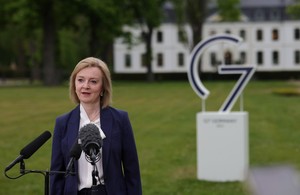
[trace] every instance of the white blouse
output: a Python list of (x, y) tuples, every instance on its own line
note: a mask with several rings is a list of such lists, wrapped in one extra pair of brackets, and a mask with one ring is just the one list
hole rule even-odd
[[(89, 188), (93, 185), (92, 178), (93, 165), (91, 165), (91, 163), (86, 160), (84, 151), (83, 150), (80, 157), (78, 160), (78, 178), (79, 176), (78, 190), (80, 190), (84, 188)], [(106, 137), (104, 133), (101, 128), (100, 122), (100, 118), (93, 122), (90, 121), (82, 105), (80, 103), (80, 125), (79, 129), (85, 125), (89, 123), (93, 123), (94, 124), (98, 127), (100, 132), (100, 136), (104, 139)], [(100, 159), (96, 164), (101, 184), (104, 184), (103, 172), (102, 159), (102, 147), (100, 150)], [(97, 185), (100, 184), (97, 177)]]

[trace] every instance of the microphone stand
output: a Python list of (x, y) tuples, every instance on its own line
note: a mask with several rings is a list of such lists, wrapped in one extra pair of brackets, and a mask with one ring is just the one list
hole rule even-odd
[[(49, 182), (50, 174), (66, 174), (66, 172), (62, 171), (58, 171), (40, 170), (26, 170), (25, 168), (25, 164), (24, 160), (21, 160), (20, 163), (20, 175), (16, 177), (11, 177), (7, 175), (7, 171), (5, 171), (5, 176), (10, 179), (17, 179), (27, 174), (32, 173), (38, 173), (43, 175), (44, 177), (44, 195), (49, 195)], [(70, 172), (69, 174), (75, 174), (74, 172)]]
[(50, 173), (49, 171), (45, 171), (29, 170), (25, 170), (25, 163), (23, 159), (20, 162), (20, 174), (23, 175), (24, 175), (28, 173), (42, 173), (40, 174), (44, 175), (44, 193), (45, 195), (49, 195), (49, 183)]
[(98, 194), (97, 183), (98, 171), (96, 165), (97, 159), (96, 161), (97, 157), (94, 153), (95, 152), (91, 152), (91, 158), (90, 156), (91, 161), (90, 163), (92, 164), (93, 168), (92, 175), (92, 179), (93, 183), (91, 189), (91, 195), (96, 195)]
[(94, 168), (92, 172), (93, 182), (93, 186), (92, 184), (91, 191), (92, 189), (91, 195), (97, 195), (98, 194), (97, 183), (97, 179), (96, 178), (98, 174), (98, 172), (96, 168), (96, 167), (95, 163), (94, 166), (93, 164)]

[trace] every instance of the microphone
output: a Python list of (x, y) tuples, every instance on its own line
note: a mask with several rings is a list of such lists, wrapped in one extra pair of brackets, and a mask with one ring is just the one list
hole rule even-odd
[(100, 135), (100, 133), (99, 129), (95, 124), (89, 123), (81, 128), (79, 132), (79, 144), (80, 144), (82, 149), (85, 153), (86, 155), (86, 159), (93, 164), (99, 161), (100, 157), (99, 152), (100, 154), (100, 150), (103, 144), (103, 141)]
[(27, 159), (31, 157), (31, 155), (35, 153), (51, 136), (51, 134), (49, 131), (45, 131), (38, 137), (26, 146), (20, 151), (20, 156), (19, 156), (11, 163), (5, 168), (5, 172), (9, 170), (16, 164), (23, 161), (23, 159)]
[(80, 144), (79, 146), (77, 139), (76, 141), (73, 145), (70, 151), (70, 156), (71, 158), (67, 166), (65, 176), (67, 176), (70, 172), (72, 176), (73, 175), (75, 174), (71, 172), (71, 170), (73, 167), (74, 161), (79, 159), (81, 155), (82, 151)]

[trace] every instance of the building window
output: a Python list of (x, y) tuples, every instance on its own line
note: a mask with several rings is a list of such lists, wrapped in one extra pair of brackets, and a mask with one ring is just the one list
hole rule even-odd
[(163, 65), (163, 54), (162, 53), (158, 53), (157, 56), (157, 65), (160, 67), (164, 66)]
[(272, 54), (272, 60), (274, 65), (278, 65), (279, 63), (279, 55), (278, 51), (273, 51)]
[(275, 9), (271, 11), (270, 14), (270, 19), (273, 20), (279, 20), (280, 18), (280, 11), (276, 9)]
[(211, 35), (211, 36), (216, 34), (216, 31), (215, 30), (211, 30), (209, 34)]
[(125, 67), (129, 68), (129, 66), (130, 68), (132, 64), (131, 63), (131, 55), (129, 54), (125, 54)]
[(228, 65), (231, 64), (232, 64), (232, 53), (230, 51), (226, 51), (224, 55), (224, 58), (225, 62), (224, 63)]
[(157, 41), (158, 43), (162, 43), (163, 41), (163, 33), (160, 31), (158, 31), (157, 34)]
[(212, 66), (217, 66), (217, 59), (216, 54), (217, 53), (214, 52), (210, 53), (210, 62)]
[(244, 30), (240, 30), (239, 34), (242, 39), (243, 37), (244, 42), (246, 39), (246, 31)]
[(246, 62), (246, 52), (240, 52), (240, 64), (245, 64)]
[(300, 50), (296, 50), (294, 53), (294, 61), (296, 65), (300, 65)]
[(226, 30), (225, 33), (226, 34), (231, 34), (231, 31), (230, 30)]
[(265, 16), (264, 13), (266, 13), (262, 10), (261, 9), (257, 9), (255, 13), (255, 16), (254, 17), (256, 21), (261, 21), (265, 20)]
[(263, 52), (262, 51), (258, 51), (257, 54), (257, 63), (258, 65), (262, 65), (263, 63)]
[(141, 65), (142, 67), (146, 67), (146, 54), (144, 53), (142, 54), (141, 55)]
[(300, 29), (298, 28), (294, 30), (294, 39), (296, 40), (300, 40)]
[(256, 34), (257, 40), (258, 41), (262, 41), (263, 39), (263, 34), (262, 30), (258, 29), (260, 30), (257, 30)]
[(178, 56), (178, 66), (182, 67), (183, 65), (184, 67), (184, 53), (179, 53)]
[(279, 39), (279, 33), (277, 29), (273, 29), (272, 32), (272, 40), (276, 41), (277, 40)]

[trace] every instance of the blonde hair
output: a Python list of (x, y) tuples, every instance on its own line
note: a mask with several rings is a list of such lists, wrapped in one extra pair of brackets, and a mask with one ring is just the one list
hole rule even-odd
[(106, 63), (99, 59), (94, 57), (88, 57), (78, 62), (78, 63), (75, 67), (70, 77), (69, 84), (69, 94), (70, 98), (74, 103), (79, 104), (80, 102), (75, 90), (75, 79), (78, 72), (85, 68), (90, 67), (95, 67), (99, 68), (103, 75), (102, 80), (103, 96), (100, 96), (100, 103), (101, 109), (110, 105), (112, 101), (112, 90), (111, 77), (110, 72), (106, 64)]

